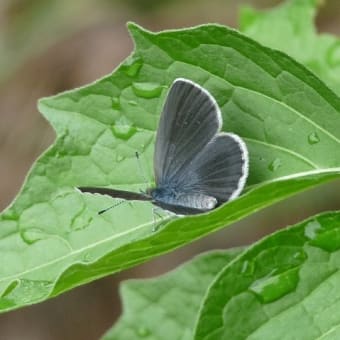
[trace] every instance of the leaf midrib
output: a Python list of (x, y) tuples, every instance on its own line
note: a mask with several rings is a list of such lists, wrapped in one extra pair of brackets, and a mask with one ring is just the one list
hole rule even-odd
[[(98, 241), (87, 246), (66, 254), (47, 263), (31, 268), (28, 270), (10, 275), (6, 277), (0, 278), (0, 283), (12, 279), (17, 279), (19, 275), (21, 276), (27, 274), (56, 263), (65, 259), (71, 257), (84, 251), (84, 250), (88, 250), (97, 246), (113, 240), (125, 235), (127, 235), (145, 227), (148, 227), (161, 220), (164, 221), (164, 219), (160, 219), (149, 222), (128, 230), (119, 234), (117, 234), (103, 240)], [(265, 185), (270, 183), (279, 182), (290, 179), (295, 179), (301, 177), (305, 177), (309, 175), (324, 173), (331, 173), (340, 172), (340, 166), (339, 168), (323, 169), (316, 171), (312, 171), (304, 172), (292, 175), (284, 176), (280, 178), (266, 182)], [(85, 263), (81, 261), (77, 262), (71, 264), (90, 264), (87, 262)], [(254, 190), (260, 188), (264, 182), (255, 187)]]
[[(164, 219), (160, 219), (148, 222), (140, 225), (134, 228), (118, 234), (112, 235), (112, 236), (96, 242), (84, 247), (78, 249), (57, 258), (53, 260), (35, 267), (31, 268), (27, 270), (10, 275), (6, 277), (0, 278), (0, 283), (12, 279), (16, 279), (20, 276), (27, 274), (56, 263), (63, 260), (83, 252), (84, 251), (97, 247), (97, 246), (116, 239), (134, 232), (139, 229), (145, 228), (154, 224), (160, 221), (160, 220), (164, 221)], [(77, 264), (85, 264), (83, 261), (73, 262), (72, 265)], [(85, 263), (88, 264), (88, 262)]]
[(251, 138), (246, 137), (242, 137), (244, 141), (249, 141), (252, 143), (256, 143), (264, 145), (269, 147), (278, 149), (290, 154), (302, 160), (306, 163), (311, 166), (315, 169), (325, 169), (320, 167), (311, 161), (300, 154), (290, 149), (274, 144), (273, 144), (259, 140), (258, 140)]

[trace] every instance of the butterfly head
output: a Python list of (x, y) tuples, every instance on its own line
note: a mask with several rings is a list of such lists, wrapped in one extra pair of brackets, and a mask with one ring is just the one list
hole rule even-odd
[(147, 196), (152, 197), (150, 198), (155, 199), (155, 196), (157, 196), (156, 191), (157, 193), (157, 188), (153, 187), (150, 187), (143, 191), (143, 195), (144, 194)]

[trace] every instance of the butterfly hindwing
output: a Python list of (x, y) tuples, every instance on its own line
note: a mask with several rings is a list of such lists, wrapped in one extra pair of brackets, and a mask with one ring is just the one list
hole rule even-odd
[(190, 192), (199, 193), (213, 197), (217, 199), (218, 204), (228, 201), (238, 196), (244, 186), (246, 178), (248, 174), (248, 156), (246, 147), (243, 141), (236, 135), (228, 133), (219, 133), (198, 153), (191, 164), (191, 168), (184, 172), (182, 176), (178, 179), (183, 192)]

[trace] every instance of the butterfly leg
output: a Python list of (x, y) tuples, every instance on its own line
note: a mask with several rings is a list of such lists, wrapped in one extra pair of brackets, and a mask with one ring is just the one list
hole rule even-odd
[[(153, 219), (153, 227), (152, 232), (156, 232), (159, 228), (162, 223), (163, 219), (163, 216), (159, 213), (163, 210), (162, 209), (157, 207), (153, 207), (152, 209)], [(157, 223), (157, 216), (160, 220), (160, 223)]]
[[(169, 218), (173, 217), (175, 215), (169, 211), (163, 209), (158, 207), (154, 207), (152, 208), (153, 216), (153, 227), (152, 231), (155, 232), (164, 224), (168, 222)], [(157, 216), (160, 220), (159, 223), (157, 223), (156, 218)], [(166, 216), (163, 216), (165, 215), (160, 213), (166, 213)]]

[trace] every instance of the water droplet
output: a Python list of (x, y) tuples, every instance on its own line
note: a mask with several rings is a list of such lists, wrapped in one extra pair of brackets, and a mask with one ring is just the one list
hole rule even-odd
[(246, 276), (251, 276), (253, 274), (254, 270), (254, 262), (246, 260), (247, 261), (244, 261), (241, 269), (241, 273)]
[(140, 82), (138, 83), (133, 83), (132, 87), (135, 94), (140, 97), (146, 98), (150, 98), (159, 97), (161, 93), (162, 89), (162, 87), (160, 84), (148, 82)]
[(20, 281), (18, 280), (14, 280), (16, 281), (12, 281), (7, 287), (3, 293), (2, 292), (1, 298), (3, 298), (10, 294), (18, 285)]
[(89, 226), (93, 219), (93, 217), (88, 215), (89, 214), (85, 212), (85, 211), (80, 214), (74, 217), (71, 222), (71, 228), (74, 230), (79, 230), (87, 228)]
[(317, 133), (315, 132), (311, 133), (308, 137), (308, 143), (312, 145), (315, 144), (316, 144), (320, 142), (320, 139)]
[(112, 108), (116, 110), (120, 110), (121, 106), (120, 107), (120, 102), (119, 98), (114, 98), (116, 97), (112, 98)]
[(26, 229), (20, 230), (20, 235), (22, 239), (25, 243), (29, 245), (33, 244), (38, 241), (42, 240), (51, 236), (44, 231), (38, 228), (28, 228), (30, 229)]
[(121, 154), (117, 154), (116, 157), (116, 162), (121, 162), (124, 158)]
[(128, 59), (127, 59), (122, 67), (123, 71), (130, 77), (135, 77), (139, 72), (143, 64), (143, 62), (141, 58), (137, 57), (132, 57)]
[(336, 251), (340, 249), (340, 232), (339, 228), (335, 228), (332, 224), (325, 224), (325, 226), (319, 223), (318, 219), (314, 219), (306, 224), (304, 233), (306, 237), (310, 239), (309, 245), (319, 248), (328, 252), (332, 252)]
[(138, 328), (137, 332), (140, 337), (145, 337), (150, 335), (151, 334), (151, 330), (150, 332), (149, 328), (145, 327), (142, 327), (142, 326)]
[(129, 103), (128, 104), (132, 106), (138, 106), (138, 103), (135, 101), (131, 100), (127, 102)]
[(1, 218), (2, 216), (2, 220), (12, 221), (16, 221), (19, 220), (19, 215), (12, 209), (8, 209), (7, 211), (3, 212)]
[(9, 306), (13, 305), (14, 306), (20, 304), (32, 303), (32, 301), (37, 301), (42, 299), (49, 295), (52, 287), (52, 282), (47, 281), (43, 281), (22, 279), (19, 279), (12, 282), (6, 289), (1, 296), (4, 304)]
[(304, 261), (305, 261), (307, 257), (305, 252), (301, 250), (299, 250), (295, 252), (292, 257), (293, 257), (294, 260), (297, 260), (297, 263), (300, 264)]
[(136, 133), (137, 130), (133, 125), (129, 119), (124, 116), (121, 116), (115, 123), (112, 128), (112, 131), (115, 137), (126, 140)]
[(304, 234), (307, 238), (312, 239), (312, 240), (316, 238), (318, 230), (322, 229), (322, 228), (320, 224), (317, 220), (314, 220), (310, 222), (305, 226)]
[(273, 172), (277, 170), (280, 166), (281, 168), (282, 163), (280, 159), (278, 158), (277, 158), (271, 162), (268, 166), (268, 169)]
[(40, 299), (47, 296), (50, 292), (53, 285), (51, 281), (30, 280), (24, 279), (20, 279), (18, 289), (18, 297), (15, 290), (10, 294), (10, 298), (15, 300), (18, 299), (23, 303), (30, 302)]
[(83, 262), (89, 262), (93, 261), (93, 255), (92, 257), (91, 253), (85, 253), (83, 256)]
[(277, 275), (273, 275), (270, 273), (266, 276), (253, 282), (249, 289), (259, 299), (261, 303), (269, 303), (281, 298), (295, 289), (299, 281), (298, 268), (295, 267)]

